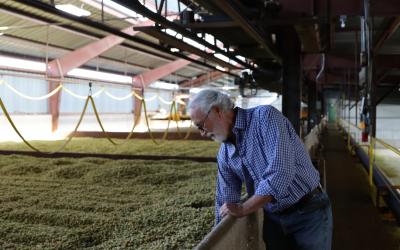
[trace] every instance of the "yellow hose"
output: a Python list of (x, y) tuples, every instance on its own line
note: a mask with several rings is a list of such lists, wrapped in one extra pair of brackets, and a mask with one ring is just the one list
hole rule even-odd
[(103, 126), (98, 113), (93, 99), (92, 96), (88, 96), (88, 97), (90, 100), (93, 107), (94, 112), (99, 125), (100, 125), (101, 128), (103, 133), (106, 137), (108, 141), (110, 141), (113, 145), (117, 145), (117, 143), (112, 140), (108, 135)]
[[(4, 104), (0, 97), (0, 105), (3, 111), (3, 112), (11, 125), (15, 131), (27, 146), (34, 150), (34, 151), (46, 154), (53, 154), (59, 152), (64, 149), (67, 145), (72, 140), (73, 136), (68, 136), (68, 140), (64, 142), (61, 146), (61, 147), (54, 151), (50, 152), (43, 152), (38, 149), (32, 145), (24, 138), (16, 127), (6, 109)], [(76, 133), (81, 122), (82, 121), (88, 105), (89, 97), (86, 100), (83, 110), (80, 116), (80, 118), (72, 134), (73, 135)]]

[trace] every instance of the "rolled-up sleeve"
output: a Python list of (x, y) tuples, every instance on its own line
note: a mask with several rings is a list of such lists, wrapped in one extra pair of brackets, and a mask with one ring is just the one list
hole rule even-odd
[(220, 207), (226, 202), (231, 203), (236, 203), (240, 202), (240, 198), (241, 192), (242, 182), (234, 172), (223, 162), (218, 161), (218, 171), (216, 185), (215, 211), (216, 218), (215, 225), (217, 225), (222, 219), (219, 214)]
[(268, 164), (266, 167), (255, 193), (256, 195), (263, 196), (272, 195), (278, 203), (279, 207), (279, 201), (289, 195), (288, 188), (295, 175), (295, 149), (291, 148), (291, 135), (288, 126), (287, 121), (280, 112), (273, 108), (271, 108), (266, 110), (264, 115), (260, 114), (261, 117), (260, 132), (264, 141), (266, 157)]

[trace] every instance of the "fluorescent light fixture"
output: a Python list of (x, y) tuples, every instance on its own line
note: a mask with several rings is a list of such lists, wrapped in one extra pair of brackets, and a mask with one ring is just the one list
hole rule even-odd
[(5, 67), (9, 68), (26, 70), (33, 71), (45, 72), (46, 68), (45, 63), (38, 62), (21, 59), (12, 58), (10, 57), (0, 56), (0, 67)]
[(245, 57), (238, 55), (237, 54), (236, 58), (243, 62), (245, 62)]
[(217, 54), (214, 54), (214, 58), (215, 57), (221, 60), (229, 63), (230, 61), (230, 59), (226, 56), (219, 53), (215, 53)]
[(188, 44), (201, 50), (204, 51), (206, 47), (203, 45), (189, 38), (183, 37), (183, 41)]
[(121, 75), (90, 70), (85, 69), (75, 68), (67, 73), (68, 76), (72, 76), (85, 78), (90, 79), (105, 81), (117, 82), (122, 83), (132, 83), (132, 77)]
[(165, 31), (168, 35), (173, 36), (175, 37), (177, 34), (177, 32), (171, 29), (167, 28), (166, 30), (165, 28)]
[(78, 16), (90, 16), (91, 14), (92, 13), (88, 11), (71, 4), (62, 4), (60, 5), (59, 5), (54, 6), (58, 9), (73, 15)]
[(170, 48), (170, 51), (173, 52), (179, 52), (179, 49), (175, 48)]
[(177, 89), (180, 87), (176, 84), (172, 84), (160, 81), (156, 81), (149, 85), (149, 87), (160, 89), (166, 89), (170, 90)]
[(215, 67), (215, 68), (222, 71), (227, 71), (226, 68), (222, 67), (218, 65)]
[(1, 26), (0, 29), (0, 31), (8, 30), (10, 28), (7, 26)]

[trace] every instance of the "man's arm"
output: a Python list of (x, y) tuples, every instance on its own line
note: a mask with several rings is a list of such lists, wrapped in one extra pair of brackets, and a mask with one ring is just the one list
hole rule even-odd
[(253, 195), (252, 197), (242, 204), (238, 203), (224, 203), (221, 207), (219, 212), (221, 217), (223, 217), (229, 214), (236, 217), (242, 217), (250, 214), (256, 211), (267, 203), (271, 202), (273, 199), (273, 197), (269, 195), (267, 196), (263, 196)]
[(215, 214), (216, 218), (215, 225), (221, 221), (222, 217), (219, 212), (224, 203), (224, 202), (235, 203), (240, 202), (240, 198), (242, 183), (240, 179), (226, 166), (224, 162), (218, 161), (218, 172), (216, 184)]

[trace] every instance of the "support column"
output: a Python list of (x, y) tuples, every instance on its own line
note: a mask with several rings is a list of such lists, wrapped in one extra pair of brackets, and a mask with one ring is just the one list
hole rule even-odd
[[(190, 64), (191, 62), (183, 59), (179, 59), (172, 62), (163, 65), (159, 67), (154, 69), (132, 77), (132, 84), (135, 89), (135, 93), (139, 95), (144, 97), (144, 89), (150, 84)], [(137, 97), (134, 101), (134, 105), (135, 127), (140, 121), (141, 115), (142, 103)], [(195, 60), (199, 58), (196, 54), (188, 56)]]
[[(99, 40), (86, 45), (49, 62), (47, 69), (47, 73), (50, 78), (60, 78), (60, 81), (66, 73), (73, 69), (81, 66), (92, 59), (100, 55), (106, 51), (123, 42), (126, 39), (113, 35), (109, 35)], [(60, 102), (60, 92), (49, 98), (49, 112), (52, 118), (52, 131), (54, 132), (58, 127), (59, 112)], [(140, 32), (138, 31), (133, 31), (133, 25), (122, 30), (121, 31), (132, 36), (134, 36)], [(48, 89), (50, 93), (53, 90), (58, 86), (59, 82), (55, 81), (49, 81), (49, 85)], [(151, 21), (146, 21), (136, 24), (139, 25), (149, 25), (154, 23)]]
[(294, 28), (289, 27), (287, 28), (282, 28), (282, 31), (280, 33), (279, 43), (279, 47), (281, 52), (283, 65), (283, 77), (282, 100), (282, 112), (289, 120), (292, 124), (296, 132), (300, 135), (300, 119), (301, 97), (301, 84), (302, 80), (301, 65), (301, 59), (300, 54), (301, 50), (299, 38)]

